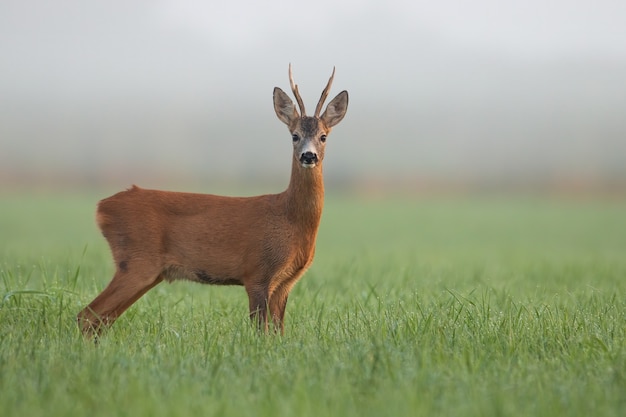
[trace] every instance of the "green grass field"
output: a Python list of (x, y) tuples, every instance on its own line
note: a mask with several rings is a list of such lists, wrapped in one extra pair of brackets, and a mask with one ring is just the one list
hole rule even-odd
[(97, 346), (83, 340), (75, 324), (75, 314), (101, 290), (114, 273), (107, 246), (92, 220), (98, 194), (0, 195), (0, 416), (300, 416), (626, 416), (626, 201), (475, 197), (374, 200), (327, 197), (315, 264), (293, 290), (287, 310), (286, 336), (260, 335), (249, 325), (246, 294), (241, 287), (213, 287), (181, 282), (157, 286), (123, 315)]

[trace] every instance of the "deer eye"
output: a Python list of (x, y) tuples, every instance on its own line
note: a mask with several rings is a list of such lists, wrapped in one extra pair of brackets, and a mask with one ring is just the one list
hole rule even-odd
[(325, 142), (326, 140), (326, 135), (322, 135), (320, 138), (321, 143), (322, 142)]
[(295, 142), (299, 141), (300, 138), (299, 138), (298, 134), (294, 134), (296, 133), (292, 134), (292, 138), (293, 142)]

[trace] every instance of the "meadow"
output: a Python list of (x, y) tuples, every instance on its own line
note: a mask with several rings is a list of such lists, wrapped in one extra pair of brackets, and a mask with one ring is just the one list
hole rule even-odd
[(486, 196), (365, 198), (328, 195), (314, 265), (293, 290), (287, 309), (285, 336), (258, 334), (248, 321), (246, 294), (241, 287), (213, 287), (183, 282), (160, 284), (135, 304), (96, 345), (81, 338), (74, 317), (108, 282), (114, 272), (108, 249), (92, 220), (97, 199), (108, 193), (0, 193), (0, 415), (5, 416), (290, 416), (624, 416), (626, 409), (626, 200)]

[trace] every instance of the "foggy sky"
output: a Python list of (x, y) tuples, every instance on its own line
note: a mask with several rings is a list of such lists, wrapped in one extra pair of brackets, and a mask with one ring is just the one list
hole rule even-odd
[(626, 181), (626, 3), (619, 1), (528, 1), (524, 2), (328, 1), (159, 1), (95, 2), (43, 1), (2, 1), (0, 7), (0, 184), (15, 181), (45, 182), (51, 178), (79, 178), (87, 182), (108, 180), (123, 185), (158, 178), (251, 180), (256, 178), (287, 179), (290, 161), (290, 135), (274, 114), (270, 96), (275, 85), (288, 91), (287, 65), (291, 62), (305, 102), (313, 107), (333, 67), (338, 68), (330, 98), (345, 88), (351, 94), (348, 115), (329, 137), (325, 167), (326, 177), (359, 182), (416, 181), (588, 183), (601, 184)]

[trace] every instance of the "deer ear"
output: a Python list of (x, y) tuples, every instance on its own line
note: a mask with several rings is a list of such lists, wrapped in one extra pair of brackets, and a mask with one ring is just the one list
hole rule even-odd
[(279, 87), (275, 87), (273, 94), (274, 109), (279, 119), (284, 123), (289, 126), (293, 123), (292, 122), (300, 117), (293, 103), (289, 97)]
[(330, 128), (338, 124), (344, 117), (347, 111), (348, 101), (348, 92), (344, 90), (335, 97), (328, 105), (321, 117), (321, 120), (325, 123), (328, 128)]

